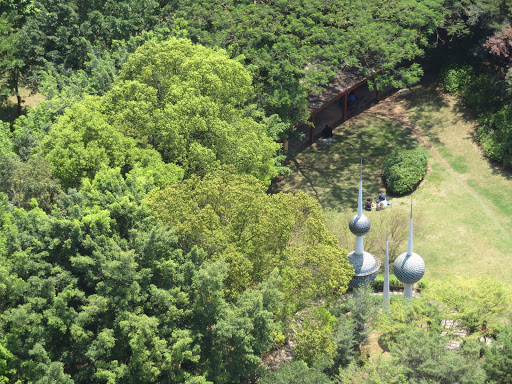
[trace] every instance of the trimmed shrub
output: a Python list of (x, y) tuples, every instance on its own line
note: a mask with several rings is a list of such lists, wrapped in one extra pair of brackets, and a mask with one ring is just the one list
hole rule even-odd
[[(390, 290), (393, 291), (402, 291), (404, 287), (402, 282), (400, 282), (396, 276), (392, 274), (390, 274)], [(372, 287), (375, 292), (383, 292), (384, 284), (384, 276), (383, 274), (379, 274), (376, 278), (372, 284)]]
[(441, 73), (441, 85), (447, 92), (452, 93), (463, 92), (468, 86), (472, 79), (475, 75), (475, 71), (470, 65), (465, 65), (461, 67), (457, 66), (453, 66), (449, 68), (445, 68)]
[(383, 176), (387, 187), (387, 191), (395, 195), (402, 195), (412, 191), (426, 175), (428, 165), (426, 155), (420, 150), (417, 149), (413, 150), (401, 150), (392, 152), (386, 159), (384, 162)]

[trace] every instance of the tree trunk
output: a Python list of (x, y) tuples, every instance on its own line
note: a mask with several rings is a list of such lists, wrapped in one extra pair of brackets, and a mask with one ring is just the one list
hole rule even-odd
[(19, 76), (20, 75), (16, 74), (14, 79), (15, 91), (17, 99), (17, 116), (18, 118), (21, 114), (22, 109), (21, 102), (22, 104), (22, 99), (19, 93)]

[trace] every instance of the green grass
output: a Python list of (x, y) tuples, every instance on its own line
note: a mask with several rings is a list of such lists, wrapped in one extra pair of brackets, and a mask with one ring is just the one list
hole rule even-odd
[(279, 191), (292, 192), (302, 190), (317, 198), (323, 207), (341, 209), (349, 207), (357, 208), (357, 195), (360, 159), (363, 158), (364, 186), (365, 197), (376, 197), (379, 190), (384, 190), (381, 179), (382, 163), (385, 155), (395, 147), (416, 148), (418, 144), (408, 131), (397, 122), (375, 116), (370, 119), (353, 118), (347, 125), (348, 129), (338, 129), (335, 133), (333, 143), (328, 146), (316, 145), (308, 148), (292, 160), (289, 165), (293, 172), (291, 176), (278, 185)]
[(385, 227), (395, 223), (392, 257), (406, 250), (407, 217), (412, 196), (414, 203), (414, 250), (424, 258), (427, 270), (426, 277), (433, 280), (440, 279), (449, 274), (475, 276), (493, 274), (511, 283), (512, 256), (512, 238), (509, 229), (512, 212), (512, 175), (485, 159), (472, 137), (475, 124), (458, 100), (440, 93), (433, 86), (415, 88), (411, 94), (396, 99), (388, 105), (377, 106), (335, 129), (335, 140), (331, 146), (311, 146), (289, 163), (294, 174), (277, 185), (278, 189), (287, 192), (303, 191), (315, 197), (326, 210), (326, 223), (345, 249), (353, 250), (355, 239), (348, 231), (347, 219), (356, 211), (359, 170), (359, 159), (363, 157), (364, 197), (374, 198), (379, 190), (384, 190), (381, 179), (382, 163), (386, 154), (395, 147), (413, 148), (421, 145), (406, 127), (389, 114), (382, 116), (382, 112), (399, 105), (420, 134), (432, 147), (432, 153), (425, 149), (429, 160), (429, 172), (420, 187), (409, 196), (392, 198), (392, 206), (381, 212), (368, 212), (373, 228), (366, 237), (365, 248), (383, 259), (384, 252)]

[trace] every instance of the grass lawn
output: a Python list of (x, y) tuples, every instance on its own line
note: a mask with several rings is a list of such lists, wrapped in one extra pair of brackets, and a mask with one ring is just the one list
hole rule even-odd
[(356, 210), (360, 158), (363, 157), (363, 196), (375, 198), (379, 190), (385, 191), (381, 178), (382, 164), (387, 153), (395, 147), (422, 148), (429, 158), (429, 171), (424, 181), (412, 195), (392, 198), (392, 205), (384, 211), (367, 213), (372, 222), (372, 229), (366, 237), (365, 248), (383, 259), (386, 224), (393, 230), (392, 257), (406, 250), (407, 219), (411, 197), (413, 198), (415, 215), (414, 250), (424, 258), (427, 270), (426, 277), (435, 280), (449, 274), (460, 274), (474, 276), (492, 274), (512, 283), (512, 276), (509, 272), (512, 268), (512, 235), (508, 232), (512, 213), (512, 190), (511, 173), (485, 159), (472, 138), (474, 123), (468, 113), (456, 98), (441, 93), (433, 86), (417, 86), (408, 95), (391, 97), (335, 129), (335, 141), (329, 146), (313, 145), (292, 159), (289, 165), (293, 172), (291, 176), (278, 183), (277, 190), (287, 192), (304, 191), (317, 199), (326, 211), (326, 224), (339, 239), (342, 246), (351, 251), (355, 244), (355, 237), (348, 232), (348, 219)]

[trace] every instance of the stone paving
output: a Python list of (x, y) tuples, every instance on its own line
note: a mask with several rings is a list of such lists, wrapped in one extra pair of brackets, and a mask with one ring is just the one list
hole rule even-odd
[(450, 339), (446, 349), (453, 350), (457, 349), (461, 346), (462, 342), (461, 340), (467, 336), (467, 332), (465, 330), (457, 328), (459, 323), (455, 320), (447, 319), (441, 319), (441, 326), (446, 330), (441, 333), (442, 336), (450, 335), (458, 338), (456, 339)]

